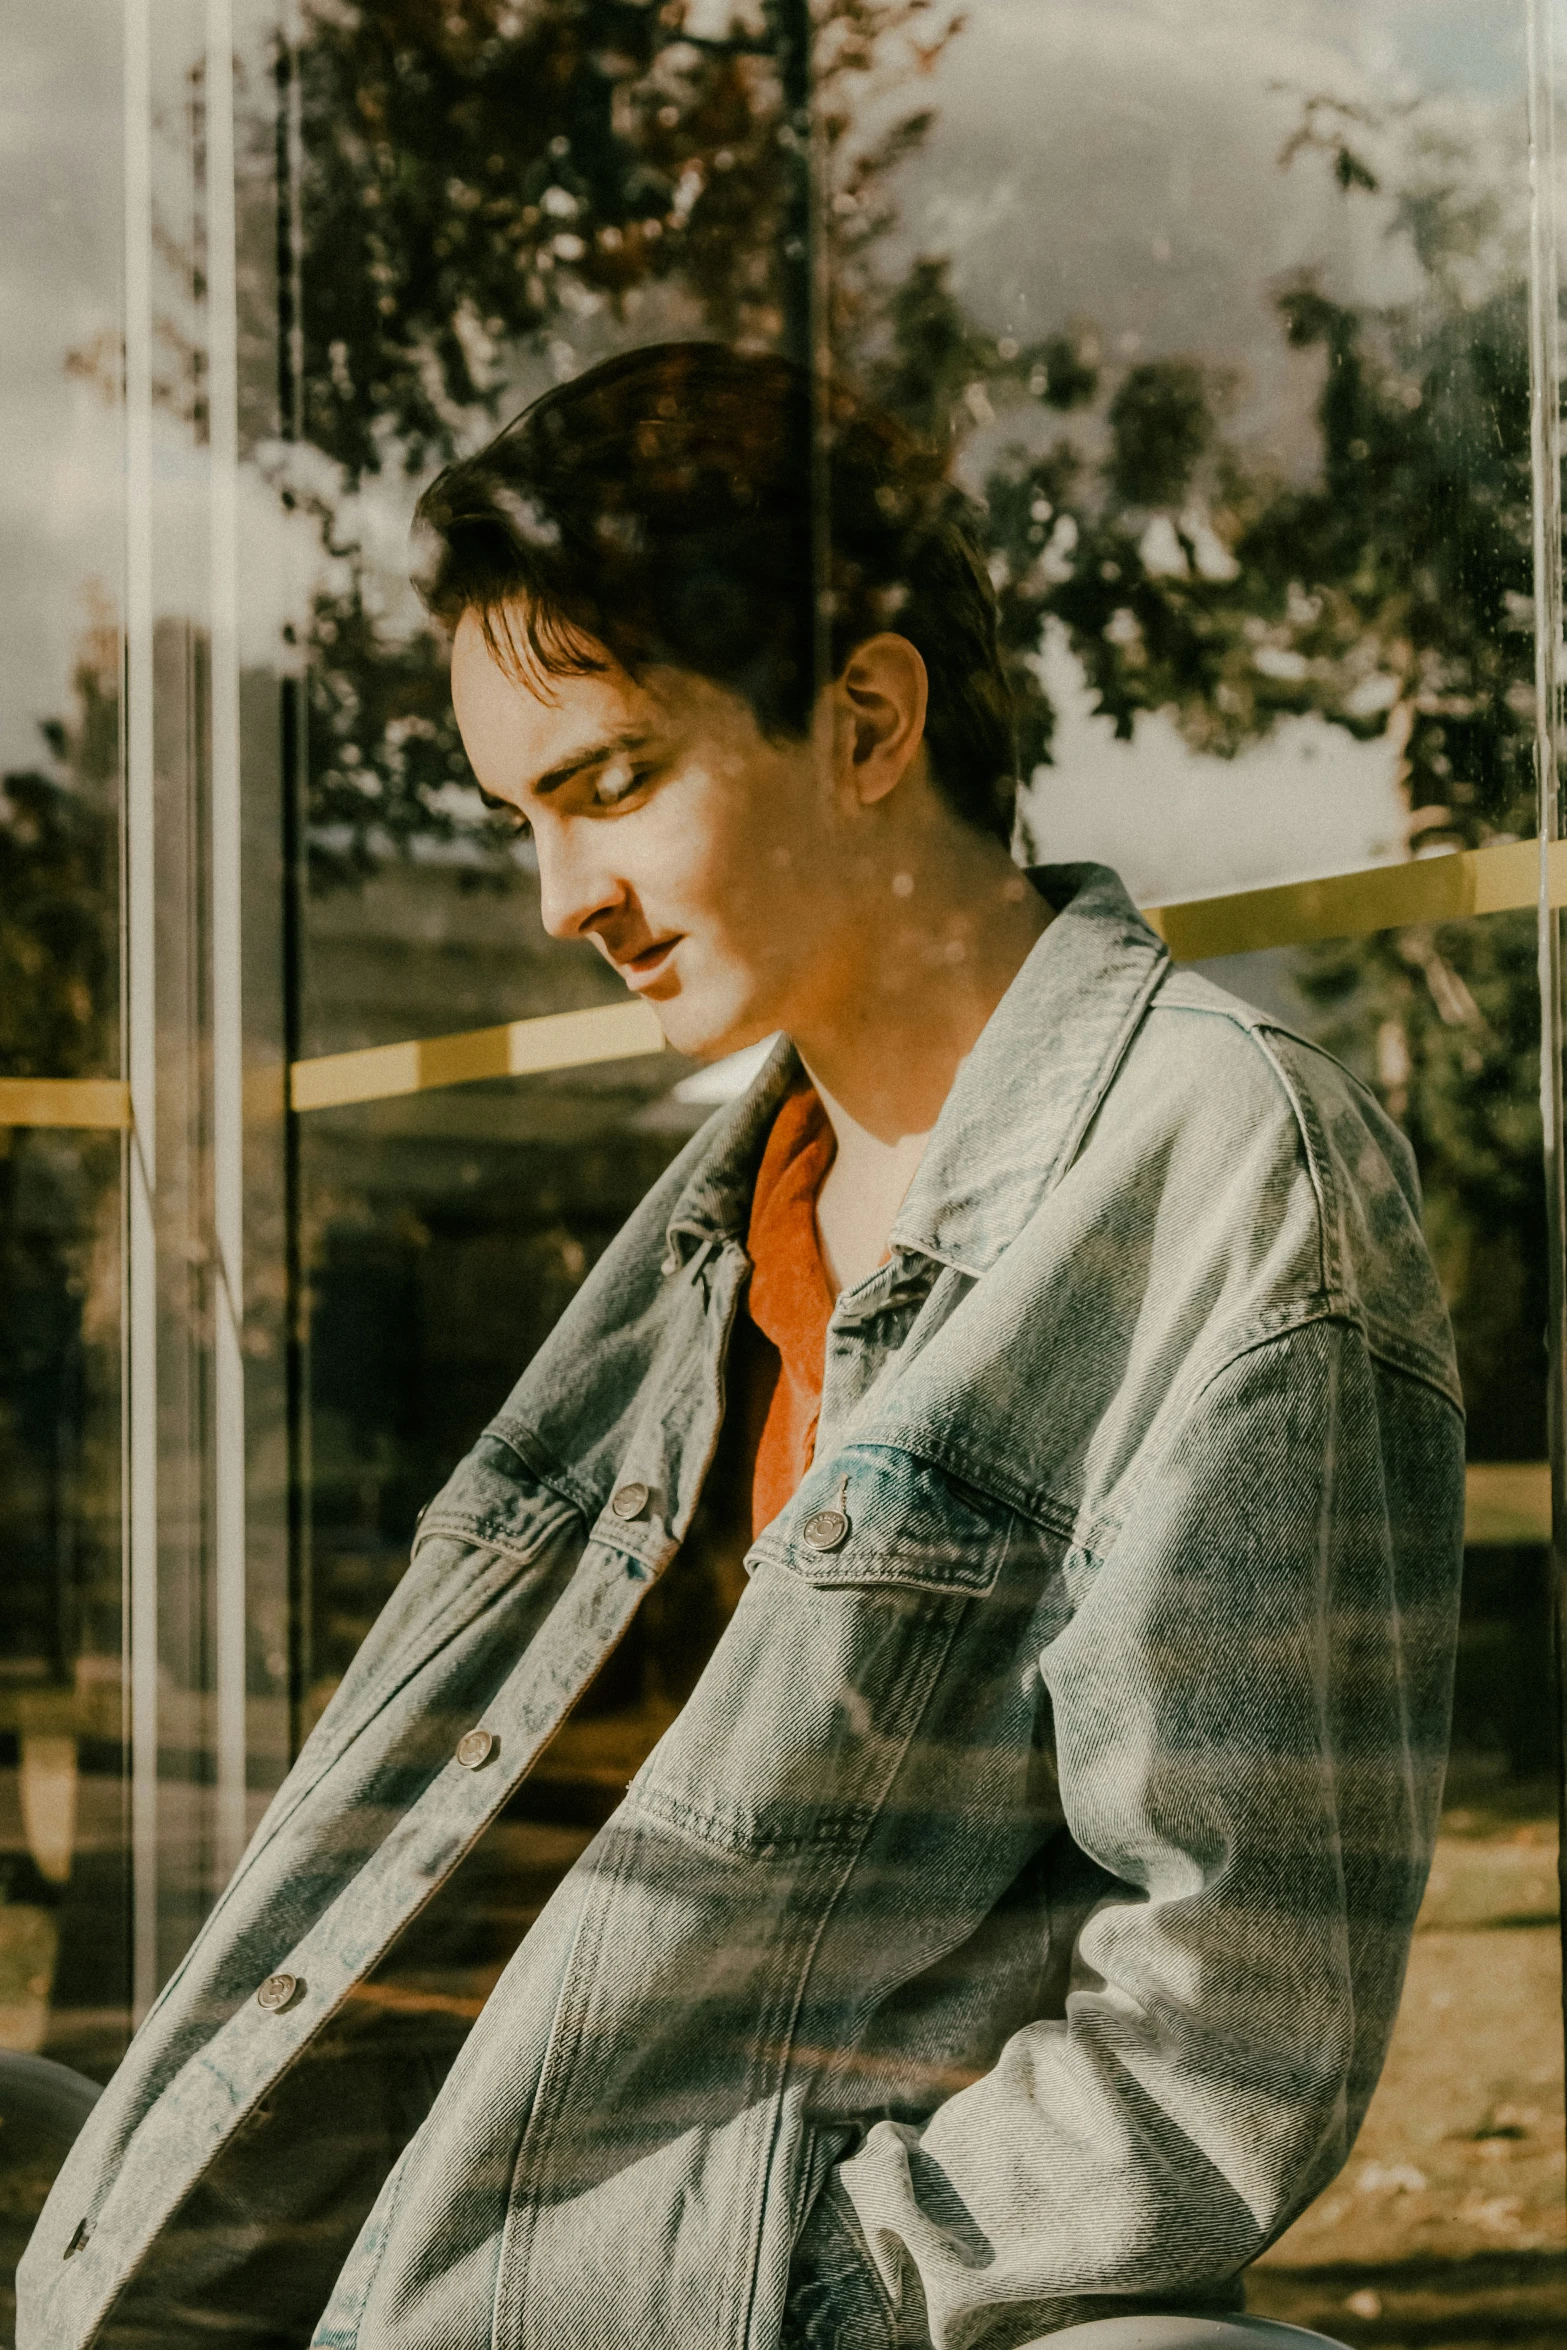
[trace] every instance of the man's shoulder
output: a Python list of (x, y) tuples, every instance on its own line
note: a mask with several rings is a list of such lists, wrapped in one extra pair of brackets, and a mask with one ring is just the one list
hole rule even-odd
[(1200, 1224), (1210, 1247), (1240, 1246), (1294, 1288), (1313, 1280), (1324, 1298), (1360, 1319), (1374, 1348), (1458, 1396), (1446, 1310), (1423, 1234), (1419, 1177), (1408, 1140), (1368, 1087), (1319, 1043), (1191, 970), (1171, 967), (1156, 989), (1104, 1109), (1167, 1200), (1181, 1198), (1195, 1248)]
[(1371, 1089), (1323, 1044), (1189, 969), (1172, 965), (1154, 991), (1117, 1083), (1127, 1109), (1143, 1104), (1193, 1132), (1214, 1153), (1225, 1154), (1268, 1133), (1317, 1175), (1354, 1183), (1372, 1171), (1368, 1145), (1396, 1183), (1412, 1212), (1419, 1216), (1420, 1194), (1414, 1157), (1406, 1138)]

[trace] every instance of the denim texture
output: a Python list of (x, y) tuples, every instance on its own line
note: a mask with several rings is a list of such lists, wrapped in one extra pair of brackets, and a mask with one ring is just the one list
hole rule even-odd
[[(1464, 1505), (1461, 1399), (1407, 1146), (1372, 1098), (1330, 1058), (1171, 962), (1104, 868), (1058, 867), (1034, 876), (1059, 911), (964, 1064), (894, 1228), (891, 1260), (837, 1303), (814, 1466), (748, 1555), (749, 1585), (687, 1704), (523, 1942), (466, 2040), (441, 2052), (357, 2011), (353, 1990), (500, 1810), (684, 1540), (717, 1439), (751, 1183), (792, 1050), (703, 1129), (639, 1209), (420, 1526), (410, 1568), (72, 2152), (20, 2270), (20, 2350), (211, 2341), (371, 2350), (1005, 2350), (1088, 2314), (1233, 2302), (1241, 2271), (1343, 2164), (1382, 2065), (1432, 1845), (1446, 1746)], [(257, 1985), (281, 1968), (302, 1986), (281, 2014), (256, 2006)], [(836, 1507), (850, 1524), (836, 1548), (813, 1548), (806, 1521)], [(457, 1763), (457, 1739), (479, 1725), (498, 1742), (483, 1769)], [(629, 1522), (608, 1505), (633, 1480), (651, 1497)]]

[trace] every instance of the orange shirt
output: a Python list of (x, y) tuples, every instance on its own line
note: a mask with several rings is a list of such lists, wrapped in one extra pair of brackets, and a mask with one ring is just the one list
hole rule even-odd
[(748, 1295), (748, 1315), (777, 1358), (770, 1366), (773, 1382), (757, 1444), (751, 1483), (753, 1536), (784, 1507), (810, 1466), (823, 1388), (827, 1328), (835, 1300), (823, 1261), (816, 1223), (816, 1200), (835, 1153), (835, 1139), (816, 1091), (807, 1084), (788, 1094), (777, 1113), (762, 1158), (753, 1195), (747, 1243), (753, 1266)]

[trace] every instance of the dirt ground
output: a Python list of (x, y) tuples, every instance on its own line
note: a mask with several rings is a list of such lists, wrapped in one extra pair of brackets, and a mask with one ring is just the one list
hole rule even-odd
[[(1251, 2274), (1249, 2307), (1373, 2350), (1567, 2350), (1567, 2156), (1564, 2152), (1561, 1977), (1557, 1923), (1556, 1839), (1545, 1789), (1450, 1808), (1413, 1950), (1400, 2018), (1384, 2076), (1347, 2169)], [(55, 1919), (42, 1907), (0, 1904), (0, 2045), (38, 2048), (46, 2028)], [(0, 2196), (0, 2251), (7, 2273), (24, 2239), (43, 2184), (16, 2178)], [(0, 2288), (0, 2341), (10, 2340), (6, 2293)]]
[(1562, 2008), (1555, 1828), (1539, 1791), (1506, 1804), (1450, 1808), (1412, 1953), (1403, 2005), (1386, 2070), (1347, 2169), (1251, 2274), (1247, 2303), (1255, 2312), (1318, 2329), (1347, 2344), (1389, 2350), (1560, 2350), (1567, 2346), (1567, 2152), (1564, 2148)]

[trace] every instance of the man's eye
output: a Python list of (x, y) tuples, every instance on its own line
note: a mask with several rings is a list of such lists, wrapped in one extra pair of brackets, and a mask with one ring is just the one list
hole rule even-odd
[(617, 760), (600, 771), (594, 786), (594, 800), (600, 806), (612, 806), (628, 796), (646, 779), (645, 770), (634, 768), (628, 760)]
[(512, 802), (481, 789), (479, 795), (486, 810), (496, 817), (504, 820), (505, 828), (517, 837), (526, 838), (531, 836), (531, 825)]

